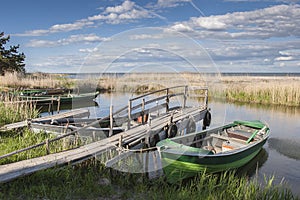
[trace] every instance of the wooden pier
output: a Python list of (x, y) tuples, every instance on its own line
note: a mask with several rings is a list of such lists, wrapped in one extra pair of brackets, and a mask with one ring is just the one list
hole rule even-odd
[[(188, 107), (186, 103), (188, 92), (186, 85), (177, 87), (169, 88), (139, 96), (139, 97), (130, 99), (127, 106), (113, 113), (113, 107), (111, 107), (111, 112), (109, 116), (97, 120), (93, 123), (60, 136), (53, 140), (57, 140), (67, 136), (76, 134), (82, 130), (86, 129), (95, 124), (99, 124), (102, 120), (110, 120), (110, 131), (108, 137), (82, 146), (78, 148), (62, 152), (47, 155), (36, 158), (21, 161), (9, 164), (0, 165), (0, 182), (6, 182), (14, 179), (18, 177), (27, 175), (38, 171), (56, 166), (81, 162), (95, 156), (101, 155), (103, 153), (120, 148), (131, 150), (129, 149), (153, 148), (158, 141), (165, 138), (189, 133), (195, 131), (195, 127), (191, 129), (191, 122), (195, 123), (205, 118), (208, 112), (207, 105), (207, 88), (202, 88), (203, 93), (199, 95), (203, 100), (203, 105)], [(127, 125), (123, 132), (116, 134), (112, 133), (113, 126), (115, 118), (118, 118), (118, 123)], [(172, 107), (170, 103), (170, 97), (183, 96), (182, 106), (176, 106)], [(106, 161), (106, 166), (111, 166), (123, 157), (119, 155)], [(31, 147), (0, 156), (0, 159), (30, 149)], [(184, 91), (179, 93), (171, 92), (172, 89), (179, 89), (183, 88)], [(84, 114), (85, 112), (79, 110), (73, 111), (72, 115), (79, 114)], [(6, 126), (6, 130), (15, 127), (19, 127), (22, 125)], [(40, 118), (32, 121), (34, 122), (45, 120), (45, 118)], [(45, 142), (39, 145), (47, 145)], [(57, 119), (62, 116), (55, 116)], [(157, 94), (163, 94), (158, 97)], [(67, 116), (71, 115), (70, 112)], [(23, 125), (27, 123), (23, 122)]]
[(73, 110), (53, 115), (42, 117), (37, 118), (33, 119), (29, 119), (25, 121), (19, 122), (14, 123), (2, 126), (0, 129), (0, 131), (6, 131), (24, 127), (28, 125), (28, 123), (33, 123), (37, 121), (50, 120), (52, 120), (64, 118), (85, 117), (90, 115), (89, 110), (85, 109), (77, 109)]

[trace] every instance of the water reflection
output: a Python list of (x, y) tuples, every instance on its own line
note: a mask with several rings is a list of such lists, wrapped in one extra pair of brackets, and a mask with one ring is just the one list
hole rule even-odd
[(249, 162), (245, 165), (241, 167), (237, 170), (237, 174), (240, 175), (246, 175), (250, 177), (254, 177), (257, 171), (258, 170), (262, 167), (267, 160), (268, 158), (268, 153), (263, 147), (262, 150)]
[(268, 142), (270, 149), (274, 149), (279, 153), (285, 156), (293, 159), (300, 160), (300, 155), (299, 151), (300, 147), (300, 140), (298, 139), (279, 138), (270, 138), (268, 141)]

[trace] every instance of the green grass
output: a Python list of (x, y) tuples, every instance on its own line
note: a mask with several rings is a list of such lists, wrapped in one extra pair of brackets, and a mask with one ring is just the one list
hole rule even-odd
[[(181, 199), (231, 199), (243, 199), (248, 200), (255, 199), (298, 199), (283, 185), (274, 185), (272, 177), (265, 180), (264, 187), (255, 180), (250, 180), (245, 177), (237, 177), (234, 172), (227, 172), (220, 174), (202, 174), (192, 179), (174, 184), (168, 184), (163, 177), (152, 180), (147, 179), (146, 176), (139, 174), (131, 174), (123, 173), (106, 168), (96, 160), (90, 160), (86, 162), (75, 166), (68, 166), (61, 168), (55, 168), (42, 171), (1, 185), (0, 195), (0, 199), (105, 199)], [(100, 184), (103, 177), (111, 182), (106, 185)]]
[[(0, 155), (4, 155), (11, 152), (31, 146), (40, 143), (44, 142), (48, 139), (54, 138), (56, 136), (42, 132), (38, 133), (34, 133), (27, 129), (23, 129), (16, 132), (11, 131), (7, 132), (1, 132), (0, 137)], [(42, 156), (47, 154), (47, 150), (45, 145), (26, 151), (8, 157), (0, 160), (0, 164), (5, 164), (19, 161), (36, 157)], [(59, 152), (64, 150), (74, 148), (81, 144), (77, 142), (70, 137), (69, 138), (65, 138), (58, 141), (53, 142), (49, 144), (49, 149), (51, 153)]]
[(30, 103), (18, 104), (8, 103), (8, 100), (5, 100), (0, 102), (0, 126), (2, 126), (6, 124), (11, 123), (22, 121), (27, 119), (31, 119), (37, 117), (39, 114), (39, 110), (36, 109), (36, 106)]

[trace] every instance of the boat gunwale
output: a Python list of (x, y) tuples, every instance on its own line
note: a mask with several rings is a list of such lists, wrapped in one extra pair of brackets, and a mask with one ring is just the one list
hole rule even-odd
[[(262, 144), (260, 143), (265, 143), (267, 139), (268, 139), (270, 134), (270, 130), (268, 126), (264, 124), (266, 128), (265, 132), (261, 139), (250, 143), (236, 149), (231, 150), (214, 154), (209, 154), (210, 150), (206, 152), (208, 153), (194, 152), (187, 150), (189, 149), (180, 151), (176, 150), (177, 148), (178, 150), (181, 144), (181, 146), (190, 147), (190, 146), (173, 141), (175, 140), (179, 140), (188, 136), (193, 136), (201, 135), (204, 133), (208, 133), (212, 134), (217, 130), (223, 130), (225, 129), (236, 125), (235, 123), (231, 123), (226, 125), (207, 130), (186, 135), (180, 136), (173, 138), (171, 138), (165, 139), (171, 141), (177, 144), (176, 147), (168, 147), (167, 145), (157, 146), (158, 151), (162, 153), (167, 153), (176, 155), (180, 155), (198, 157), (202, 157), (200, 156), (211, 158), (216, 157), (220, 157), (236, 155), (236, 154), (241, 153), (250, 149), (257, 145)], [(262, 130), (263, 128), (259, 129), (256, 130)], [(195, 148), (198, 149), (203, 149), (201, 148)], [(167, 147), (168, 148), (163, 148), (163, 147)], [(160, 142), (163, 143), (163, 141)]]
[[(161, 149), (161, 147), (159, 147), (157, 148), (159, 152), (164, 153), (172, 154), (176, 155), (180, 155), (198, 157), (209, 157), (207, 158), (221, 157), (230, 156), (238, 154), (248, 150), (249, 149), (253, 148), (253, 147), (265, 142), (268, 138), (270, 136), (265, 136), (267, 137), (262, 138), (262, 140), (257, 141), (244, 146), (237, 149), (227, 151), (214, 154), (207, 154), (195, 152), (188, 151), (182, 151), (180, 152), (175, 150), (177, 149), (173, 148), (169, 148)], [(179, 144), (182, 145), (184, 144)], [(186, 146), (188, 145), (183, 145)], [(164, 147), (166, 146), (161, 146)], [(201, 149), (200, 147), (199, 149)]]

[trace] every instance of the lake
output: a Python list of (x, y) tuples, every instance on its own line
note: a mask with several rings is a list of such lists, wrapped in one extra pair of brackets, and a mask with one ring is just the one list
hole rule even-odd
[[(276, 184), (285, 181), (296, 195), (300, 196), (300, 191), (298, 190), (300, 183), (300, 120), (300, 107), (271, 106), (251, 104), (233, 103), (223, 101), (209, 100), (209, 108), (211, 108), (212, 118), (211, 128), (225, 124), (234, 120), (260, 120), (267, 123), (269, 125), (271, 132), (268, 142), (264, 145), (263, 149), (257, 157), (246, 166), (241, 169), (241, 171), (246, 171), (249, 176), (253, 178), (257, 176), (259, 181), (263, 182), (264, 176), (268, 177), (275, 176), (274, 183)], [(97, 107), (89, 108), (91, 112), (91, 117), (96, 117), (107, 116), (109, 113), (109, 106), (111, 102), (115, 111), (116, 110), (126, 105), (127, 105), (128, 99), (134, 95), (127, 93), (112, 94), (100, 94), (97, 99), (99, 106)], [(190, 100), (190, 104), (194, 105), (199, 103), (195, 100)], [(202, 127), (198, 128), (199, 131)]]

